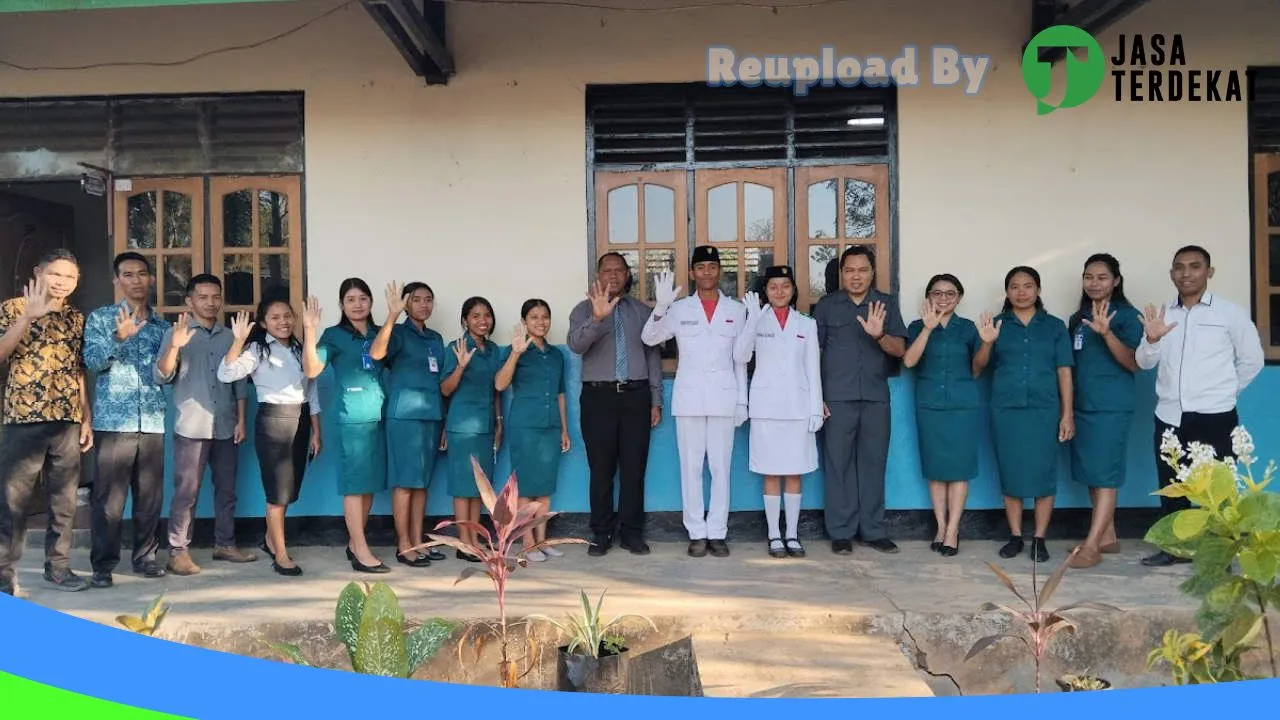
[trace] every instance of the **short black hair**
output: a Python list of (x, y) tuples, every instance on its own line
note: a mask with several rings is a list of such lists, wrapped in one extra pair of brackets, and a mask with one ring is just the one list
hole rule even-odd
[(43, 254), (38, 261), (38, 266), (42, 267), (60, 260), (67, 261), (79, 268), (79, 262), (75, 255), (70, 251), (64, 248), (55, 248)]
[(221, 291), (223, 286), (221, 280), (212, 274), (204, 273), (195, 276), (190, 280), (187, 286), (187, 295), (189, 296), (193, 294), (197, 286), (201, 284), (210, 284), (214, 285)]
[(149, 274), (152, 270), (151, 265), (148, 259), (139, 253), (132, 251), (126, 251), (116, 256), (113, 263), (113, 269), (116, 276), (119, 276), (121, 266), (124, 262), (133, 261), (142, 262), (146, 267)]
[(1192, 252), (1201, 254), (1205, 261), (1206, 266), (1211, 266), (1211, 260), (1210, 253), (1204, 248), (1198, 245), (1187, 245), (1177, 250), (1173, 256), (1176, 260), (1176, 257), (1182, 254)]

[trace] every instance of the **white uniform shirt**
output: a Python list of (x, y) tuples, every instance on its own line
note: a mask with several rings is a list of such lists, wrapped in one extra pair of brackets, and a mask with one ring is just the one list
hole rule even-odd
[(1145, 371), (1158, 366), (1156, 388), (1157, 398), (1156, 415), (1163, 422), (1176, 427), (1180, 425), (1183, 412), (1211, 414), (1228, 412), (1235, 408), (1239, 396), (1260, 372), (1264, 364), (1264, 353), (1258, 331), (1245, 309), (1207, 291), (1199, 304), (1187, 309), (1176, 299), (1165, 307), (1165, 323), (1176, 324), (1157, 344), (1150, 344), (1144, 334), (1136, 353), (1136, 364)]
[(267, 336), (268, 355), (264, 363), (261, 360), (257, 343), (245, 347), (234, 363), (229, 366), (225, 359), (219, 364), (217, 372), (218, 379), (223, 382), (232, 382), (250, 376), (255, 386), (259, 402), (271, 404), (294, 404), (309, 403), (310, 415), (320, 414), (320, 407), (315, 380), (306, 378), (300, 360), (291, 349), (283, 345), (272, 336)]
[(746, 363), (754, 352), (756, 363), (750, 384), (750, 419), (805, 420), (823, 415), (820, 358), (816, 320), (793, 309), (789, 309), (785, 328), (780, 326), (775, 310), (770, 306), (765, 306), (753, 332), (741, 333), (735, 348), (735, 360)]
[(696, 294), (678, 300), (669, 308), (665, 316), (651, 315), (644, 327), (641, 338), (648, 346), (658, 345), (674, 337), (678, 342), (679, 364), (673, 388), (672, 415), (680, 416), (734, 417), (737, 406), (748, 406), (746, 363), (734, 361), (735, 343), (745, 324), (746, 314), (745, 305), (721, 293), (712, 317), (709, 322), (701, 301)]

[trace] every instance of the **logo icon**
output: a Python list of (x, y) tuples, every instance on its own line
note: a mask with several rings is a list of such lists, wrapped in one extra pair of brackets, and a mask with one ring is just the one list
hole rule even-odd
[[(1099, 43), (1091, 34), (1075, 26), (1058, 25), (1046, 28), (1033, 37), (1024, 52), (1021, 69), (1025, 85), (1037, 101), (1037, 115), (1045, 115), (1055, 110), (1079, 106), (1093, 97), (1101, 87), (1106, 71), (1106, 59)], [(1057, 105), (1050, 105), (1045, 100), (1051, 89), (1053, 71), (1051, 64), (1040, 60), (1039, 55), (1042, 48), (1065, 48), (1065, 76), (1066, 86), (1063, 98)], [(1086, 58), (1081, 61), (1071, 50), (1083, 47), (1087, 52)]]

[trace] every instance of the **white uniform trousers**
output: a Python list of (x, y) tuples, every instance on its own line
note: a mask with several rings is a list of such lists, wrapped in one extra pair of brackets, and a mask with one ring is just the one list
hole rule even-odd
[[(705, 539), (714, 540), (726, 540), (729, 508), (731, 459), (735, 434), (734, 419), (730, 417), (675, 416), (680, 461), (684, 524), (691, 540)], [(703, 473), (705, 457), (710, 468), (711, 480), (709, 508), (705, 507)]]

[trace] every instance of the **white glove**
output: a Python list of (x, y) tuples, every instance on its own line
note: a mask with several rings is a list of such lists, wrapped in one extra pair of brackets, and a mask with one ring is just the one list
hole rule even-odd
[(815, 433), (819, 431), (824, 423), (823, 416), (819, 414), (817, 415), (812, 415), (809, 420), (809, 432)]
[(747, 322), (752, 325), (759, 320), (764, 314), (760, 302), (759, 293), (752, 291), (743, 296), (742, 301), (745, 306), (747, 314)]
[(654, 312), (658, 315), (664, 315), (674, 302), (678, 292), (674, 286), (674, 275), (669, 270), (665, 270), (656, 277), (655, 288), (655, 307)]
[(735, 427), (739, 427), (747, 421), (748, 417), (748, 406), (740, 404), (736, 406), (735, 415)]

